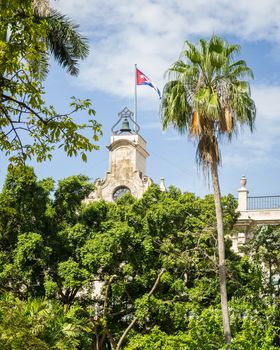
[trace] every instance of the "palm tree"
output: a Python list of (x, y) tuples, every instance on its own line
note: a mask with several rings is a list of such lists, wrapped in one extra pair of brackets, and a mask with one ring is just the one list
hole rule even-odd
[[(87, 57), (89, 50), (86, 38), (82, 37), (77, 30), (79, 26), (75, 24), (66, 16), (61, 14), (52, 8), (50, 7), (49, 0), (33, 0), (34, 18), (35, 22), (45, 21), (47, 25), (47, 32), (46, 43), (49, 51), (57, 62), (71, 74), (69, 75), (77, 75), (79, 71), (78, 66), (78, 61)], [(41, 58), (36, 67), (37, 69), (41, 69), (42, 76), (45, 77), (48, 71), (48, 52), (42, 52)]]
[(205, 173), (211, 173), (215, 204), (218, 242), (219, 270), (222, 316), (225, 341), (230, 350), (231, 334), (227, 298), (224, 234), (220, 190), (218, 174), (218, 166), (221, 159), (219, 147), (219, 141), (223, 138), (231, 141), (233, 135), (237, 133), (242, 125), (248, 125), (252, 132), (256, 113), (255, 103), (250, 96), (250, 87), (248, 82), (242, 79), (253, 78), (252, 71), (243, 60), (233, 60), (240, 49), (239, 45), (230, 44), (222, 38), (213, 35), (208, 41), (200, 40), (197, 46), (186, 40), (185, 46), (178, 61), (174, 63), (168, 71), (168, 81), (164, 88), (161, 109), (162, 122), (164, 130), (170, 125), (183, 134), (187, 134), (197, 142), (196, 160), (202, 167)]

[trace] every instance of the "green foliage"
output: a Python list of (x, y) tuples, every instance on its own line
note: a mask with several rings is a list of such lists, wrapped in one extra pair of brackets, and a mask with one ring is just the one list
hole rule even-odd
[(76, 176), (72, 176), (58, 182), (58, 187), (55, 193), (55, 198), (54, 205), (55, 211), (57, 216), (61, 222), (66, 222), (69, 224), (73, 224), (77, 221), (78, 211), (80, 209), (82, 200), (86, 198), (93, 189), (93, 185), (89, 183), (89, 177), (82, 175), (78, 175)]
[[(54, 181), (49, 179), (38, 182), (32, 168), (19, 166), (11, 168), (8, 173), (0, 199), (1, 203), (0, 218), (1, 249), (0, 286), (6, 290), (11, 290), (17, 295), (42, 295), (44, 291), (44, 283), (49, 286), (52, 281), (51, 275), (54, 268), (59, 270), (58, 277), (64, 281), (67, 276), (67, 287), (73, 275), (77, 278), (77, 262), (78, 256), (75, 252), (86, 240), (88, 230), (81, 224), (71, 227), (71, 223), (77, 220), (78, 211), (82, 201), (92, 188), (84, 175), (73, 176), (60, 182), (53, 198), (50, 194), (54, 187)], [(87, 275), (79, 271), (79, 275)], [(66, 269), (69, 275), (65, 276)], [(73, 264), (69, 264), (72, 258)], [(77, 282), (79, 288), (81, 283)], [(64, 285), (60, 285), (61, 290)]]
[[(199, 350), (203, 349), (208, 350), (221, 349), (225, 349), (223, 342), (223, 333), (221, 325), (221, 316), (219, 310), (209, 307), (200, 314), (189, 312), (189, 322), (188, 326), (184, 332), (180, 331), (175, 333), (162, 332), (158, 326), (156, 326), (146, 334), (140, 334), (134, 333), (129, 342), (124, 350), (146, 350), (150, 349), (161, 350), (173, 350), (177, 349), (188, 350)], [(277, 349), (278, 347), (275, 342), (280, 327), (275, 327), (275, 318), (280, 313), (275, 309), (268, 308), (264, 311), (263, 309), (253, 309), (247, 304), (239, 300), (235, 300), (231, 305), (233, 336), (231, 349), (236, 350), (255, 350), (259, 349), (264, 350)]]
[(175, 349), (190, 350), (198, 350), (203, 349), (207, 350), (218, 349), (223, 349), (223, 333), (221, 325), (221, 319), (220, 312), (210, 307), (209, 309), (205, 309), (200, 315), (189, 313), (188, 327), (187, 327), (185, 332), (180, 331), (173, 334), (170, 334), (160, 331), (158, 327), (154, 327), (150, 333), (145, 335), (134, 335), (125, 350), (131, 350), (136, 349), (140, 350), (151, 349), (160, 349), (171, 350)]
[[(41, 350), (49, 349), (66, 350), (78, 350), (81, 345), (87, 343), (87, 333), (91, 330), (88, 326), (88, 321), (85, 317), (81, 307), (77, 306), (66, 308), (55, 302), (41, 299), (37, 299), (29, 300), (25, 302), (11, 297), (3, 297), (0, 301), (0, 350), (28, 350), (32, 349)], [(85, 333), (84, 339), (81, 335)]]
[(67, 261), (59, 262), (57, 271), (60, 278), (63, 282), (64, 287), (66, 288), (81, 287), (86, 284), (86, 278), (90, 276), (87, 270), (80, 267), (79, 263), (75, 261), (71, 258), (70, 257)]
[(233, 341), (233, 349), (240, 350), (252, 349), (253, 350), (262, 349), (262, 350), (279, 348), (279, 308), (276, 301), (274, 306), (269, 306), (263, 298), (258, 299), (258, 305), (248, 302), (246, 298), (232, 299), (230, 304), (232, 312), (231, 315), (235, 335)]
[(15, 234), (33, 231), (44, 232), (45, 228), (45, 211), (50, 202), (49, 193), (53, 188), (54, 184), (52, 179), (47, 179), (41, 182), (37, 182), (37, 179), (32, 168), (19, 166), (20, 167), (9, 167), (9, 171), (4, 184), (3, 190), (0, 196), (0, 215), (2, 219), (0, 225), (0, 234), (2, 247), (8, 244), (14, 244), (15, 238)]
[[(62, 147), (68, 156), (80, 155), (85, 162), (87, 157), (85, 152), (99, 148), (96, 144), (101, 134), (101, 125), (94, 120), (90, 119), (95, 113), (91, 106), (90, 100), (81, 100), (73, 97), (70, 103), (70, 109), (68, 113), (60, 113), (52, 106), (47, 106), (43, 98), (45, 93), (42, 81), (42, 69), (47, 66), (47, 55), (49, 48), (61, 64), (68, 69), (71, 74), (77, 74), (77, 59), (84, 58), (88, 51), (85, 41), (76, 31), (76, 27), (66, 18), (52, 11), (45, 18), (35, 11), (33, 0), (10, 0), (0, 3), (1, 22), (0, 27), (0, 95), (1, 102), (0, 121), (0, 150), (7, 156), (11, 162), (22, 163), (28, 159), (34, 158), (39, 162), (52, 158), (52, 151), (57, 147)], [(87, 113), (89, 118), (85, 123), (75, 123), (72, 114), (78, 112)], [(93, 133), (90, 138), (84, 133), (88, 128)]]
[[(32, 170), (20, 168), (19, 176), (13, 175), (19, 168), (8, 174), (2, 195), (8, 200), (0, 217), (0, 224), (7, 239), (2, 241), (0, 257), (0, 294), (4, 300), (9, 292), (9, 302), (0, 303), (0, 329), (7, 349), (19, 348), (20, 341), (27, 348), (81, 349), (88, 350), (98, 346), (102, 350), (114, 348), (127, 327), (136, 318), (134, 326), (126, 336), (122, 349), (223, 349), (223, 337), (221, 325), (214, 204), (212, 195), (201, 198), (174, 188), (162, 193), (157, 186), (151, 186), (140, 200), (130, 197), (122, 198), (116, 203), (97, 202), (86, 205), (82, 201), (92, 189), (87, 178), (80, 175), (61, 180), (51, 196), (55, 184), (49, 179), (38, 182)], [(279, 318), (278, 303), (263, 283), (267, 273), (260, 266), (261, 259), (267, 260), (277, 257), (277, 236), (275, 232), (271, 235), (275, 250), (268, 255), (269, 245), (266, 254), (256, 255), (263, 251), (252, 242), (251, 257), (240, 257), (230, 251), (230, 240), (226, 243), (229, 286), (230, 311), (233, 335), (232, 349), (271, 349), (278, 347)], [(227, 196), (222, 199), (226, 232), (228, 235), (236, 217), (236, 203), (232, 196)], [(30, 199), (38, 194), (42, 200), (38, 209)], [(262, 247), (270, 237), (268, 233), (265, 240), (260, 234), (255, 237)], [(35, 345), (25, 345), (24, 331)], [(156, 288), (152, 289), (163, 267), (164, 271)], [(28, 218), (33, 218), (31, 231), (23, 214)], [(14, 217), (23, 217), (14, 225)], [(12, 207), (11, 203), (23, 203)], [(277, 285), (272, 293), (277, 294)], [(22, 205), (26, 211), (21, 212)], [(39, 296), (46, 299), (35, 299)]]
[(138, 335), (134, 336), (127, 346), (126, 345), (125, 350), (148, 350), (152, 349), (159, 350), (172, 350), (176, 349), (181, 350), (186, 350), (191, 349), (187, 344), (186, 335), (181, 332), (174, 335), (169, 335), (161, 331), (160, 331), (158, 327), (154, 327), (150, 334), (142, 335)]
[(251, 258), (255, 266), (255, 270), (259, 272), (260, 280), (263, 290), (263, 296), (273, 300), (274, 298), (279, 299), (280, 295), (280, 226), (268, 226), (266, 225), (257, 227), (257, 228), (252, 238), (249, 243), (244, 249), (244, 250)]

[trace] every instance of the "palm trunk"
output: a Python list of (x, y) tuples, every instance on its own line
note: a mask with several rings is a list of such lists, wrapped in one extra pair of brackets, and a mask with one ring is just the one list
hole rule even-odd
[(219, 182), (217, 164), (216, 162), (213, 162), (211, 166), (211, 171), (213, 188), (215, 205), (216, 217), (217, 227), (218, 245), (219, 267), (220, 292), (221, 294), (221, 306), (222, 312), (223, 326), (225, 341), (228, 345), (227, 349), (230, 350), (231, 338), (230, 320), (229, 317), (227, 296), (226, 281), (225, 251), (224, 234), (223, 222), (221, 202), (221, 198)]
[(33, 5), (34, 13), (42, 17), (48, 16), (50, 12), (50, 5), (49, 0), (33, 0)]

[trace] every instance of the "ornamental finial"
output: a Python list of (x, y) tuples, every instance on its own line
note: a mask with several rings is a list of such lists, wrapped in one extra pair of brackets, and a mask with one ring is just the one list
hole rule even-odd
[[(140, 129), (140, 127), (135, 121), (133, 117), (134, 113), (130, 111), (126, 106), (122, 111), (118, 113), (119, 118), (117, 122), (113, 125), (112, 129), (111, 129), (113, 134), (130, 133), (134, 133), (138, 134)], [(132, 126), (132, 128), (130, 128), (129, 121), (131, 122)], [(119, 125), (120, 123), (120, 128), (115, 128)]]

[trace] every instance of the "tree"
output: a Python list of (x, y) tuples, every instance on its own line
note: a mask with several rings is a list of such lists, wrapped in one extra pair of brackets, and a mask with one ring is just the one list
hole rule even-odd
[[(90, 99), (83, 100), (72, 98), (70, 105), (70, 111), (66, 113), (58, 113), (53, 106), (47, 106), (43, 98), (45, 92), (42, 82), (42, 72), (46, 73), (48, 49), (71, 74), (77, 74), (77, 60), (86, 56), (88, 48), (83, 38), (77, 33), (76, 29), (68, 19), (53, 11), (48, 16), (41, 16), (35, 10), (33, 0), (10, 0), (0, 3), (1, 20), (0, 26), (0, 150), (12, 161), (21, 163), (34, 156), (38, 162), (51, 158), (52, 151), (57, 147), (62, 147), (68, 156), (81, 154), (83, 160), (86, 160), (86, 152), (97, 148), (96, 142), (101, 134), (101, 125), (94, 120), (90, 119), (85, 123), (76, 124), (72, 116), (76, 112), (86, 111), (89, 116), (95, 115), (95, 111), (91, 107)], [(91, 128), (93, 141), (87, 137), (84, 132)]]
[(228, 43), (222, 38), (213, 35), (210, 40), (200, 40), (198, 47), (186, 40), (186, 46), (181, 55), (181, 59), (174, 63), (168, 71), (169, 79), (164, 88), (161, 110), (163, 128), (166, 129), (170, 124), (182, 134), (186, 133), (197, 142), (197, 161), (207, 173), (210, 169), (214, 194), (217, 225), (219, 264), (220, 287), (224, 334), (226, 344), (231, 345), (231, 334), (227, 300), (224, 231), (223, 225), (220, 190), (218, 174), (218, 166), (221, 159), (219, 147), (219, 141), (223, 138), (230, 141), (241, 125), (249, 125), (252, 132), (256, 112), (255, 105), (250, 96), (250, 90), (249, 83), (242, 78), (253, 78), (252, 72), (243, 60), (234, 61), (235, 55), (239, 52), (240, 46)]
[[(51, 198), (51, 192), (54, 188), (54, 181), (50, 178), (38, 181), (32, 168), (25, 166), (9, 167), (3, 190), (0, 196), (0, 246), (1, 250), (0, 259), (1, 263), (0, 276), (0, 289), (12, 292), (16, 295), (22, 297), (43, 295), (46, 270), (55, 270), (61, 261), (60, 272), (73, 270), (74, 275), (77, 264), (70, 263), (75, 259), (75, 245), (80, 246), (78, 236), (82, 244), (88, 232), (79, 226), (75, 227), (82, 200), (92, 191), (92, 185), (87, 181), (87, 177), (82, 175), (72, 176), (59, 182), (53, 198)], [(65, 285), (61, 289), (60, 293), (63, 297), (66, 292), (62, 290)], [(80, 287), (81, 283), (77, 281), (76, 285)], [(72, 277), (67, 276), (68, 280)]]
[(46, 266), (46, 262), (50, 254), (50, 248), (45, 245), (46, 236), (50, 227), (51, 220), (47, 212), (51, 204), (50, 192), (54, 187), (54, 181), (50, 179), (38, 181), (33, 169), (29, 167), (18, 166), (20, 167), (10, 167), (4, 185), (0, 198), (0, 245), (1, 251), (0, 258), (2, 267), (0, 273), (0, 289), (9, 291), (19, 296), (28, 295), (32, 290), (34, 295), (40, 294), (40, 283), (42, 284), (44, 275), (43, 271)]
[(252, 237), (248, 243), (244, 248), (244, 252), (249, 255), (252, 260), (256, 265), (257, 269), (261, 270), (263, 292), (262, 291), (263, 297), (269, 297), (271, 304), (279, 302), (280, 290), (280, 226), (264, 225), (262, 226), (256, 227)]

